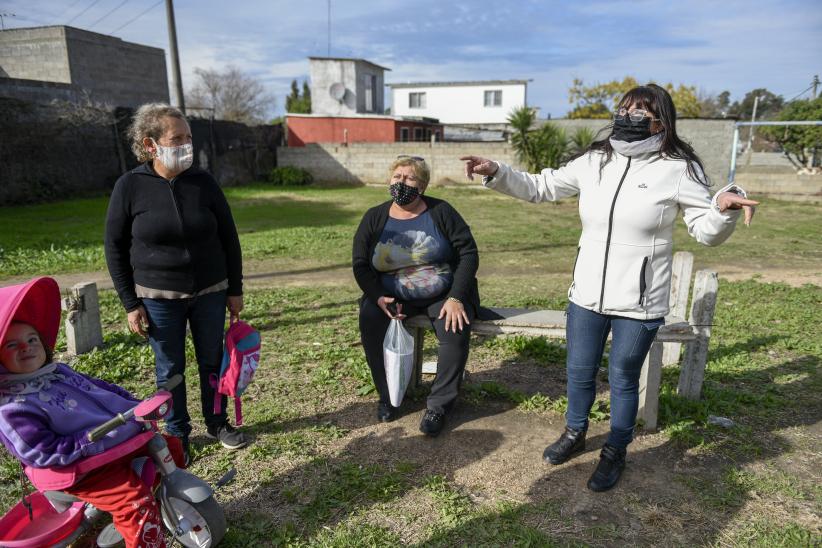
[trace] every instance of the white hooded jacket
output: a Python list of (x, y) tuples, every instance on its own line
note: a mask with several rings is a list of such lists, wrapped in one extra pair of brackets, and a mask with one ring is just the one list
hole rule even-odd
[[(686, 161), (662, 157), (656, 152), (627, 156), (615, 152), (600, 174), (601, 152), (589, 152), (559, 169), (545, 169), (539, 174), (521, 173), (502, 163), (494, 176), (484, 178), (484, 186), (517, 198), (532, 202), (555, 201), (578, 194), (582, 231), (568, 299), (579, 306), (603, 314), (640, 319), (654, 319), (668, 315), (672, 256), (672, 233), (676, 216), (681, 210), (690, 235), (700, 243), (710, 246), (719, 245), (731, 235), (742, 210), (720, 212), (707, 187), (688, 176)], [(744, 196), (744, 191), (730, 184), (715, 194), (734, 188)]]

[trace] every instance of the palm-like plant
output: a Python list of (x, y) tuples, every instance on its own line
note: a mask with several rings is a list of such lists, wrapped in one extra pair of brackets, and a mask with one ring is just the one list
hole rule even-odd
[(584, 127), (578, 127), (570, 137), (570, 150), (571, 154), (578, 154), (587, 150), (595, 138), (595, 133), (590, 128)]
[(518, 160), (529, 170), (534, 162), (534, 152), (532, 144), (529, 138), (529, 132), (536, 118), (535, 111), (527, 106), (522, 107), (512, 110), (507, 120), (514, 130), (511, 140), (514, 149)]

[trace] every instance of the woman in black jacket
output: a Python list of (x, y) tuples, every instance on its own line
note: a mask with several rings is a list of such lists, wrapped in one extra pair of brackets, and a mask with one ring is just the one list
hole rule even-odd
[(423, 314), (430, 318), (440, 343), (437, 372), (420, 426), (422, 433), (435, 437), (442, 429), (446, 414), (454, 404), (467, 360), (470, 334), (470, 323), (476, 316), (480, 303), (475, 275), (478, 267), (478, 249), (469, 228), (457, 211), (447, 202), (424, 195), (431, 173), (422, 157), (400, 156), (391, 166), (390, 192), (393, 199), (367, 210), (355, 235), (353, 245), (353, 269), (355, 278), (362, 291), (359, 319), (362, 343), (380, 399), (377, 414), (378, 420), (388, 422), (395, 418), (397, 409), (390, 404), (383, 359), (383, 340), (391, 319)]
[[(121, 176), (115, 185), (108, 207), (105, 234), (105, 254), (110, 275), (127, 314), (130, 331), (148, 338), (155, 355), (155, 367), (158, 386), (176, 374), (184, 374), (186, 326), (190, 326), (199, 372), (202, 409), (207, 429), (206, 435), (216, 439), (226, 448), (237, 449), (247, 444), (244, 436), (226, 421), (226, 398), (222, 397), (221, 413), (214, 413), (215, 393), (210, 377), (219, 372), (222, 359), (222, 346), (226, 307), (234, 320), (243, 308), (241, 251), (238, 236), (229, 206), (216, 180), (204, 170), (192, 166), (193, 156), (191, 130), (183, 114), (169, 105), (155, 103), (141, 106), (136, 112), (129, 133), (134, 154), (143, 164)], [(188, 460), (188, 439), (191, 429), (186, 400), (185, 382), (173, 389), (173, 410), (166, 422), (167, 432), (181, 439)]]

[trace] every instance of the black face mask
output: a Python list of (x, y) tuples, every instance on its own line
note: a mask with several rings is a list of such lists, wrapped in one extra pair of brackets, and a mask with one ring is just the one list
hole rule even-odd
[(647, 117), (637, 122), (633, 122), (626, 116), (614, 120), (613, 130), (611, 137), (616, 140), (628, 142), (633, 142), (643, 140), (649, 138), (652, 134), (650, 129), (651, 119)]
[(420, 191), (415, 187), (409, 186), (402, 182), (396, 182), (389, 186), (390, 193), (394, 202), (401, 206), (407, 205), (411, 203), (420, 195)]

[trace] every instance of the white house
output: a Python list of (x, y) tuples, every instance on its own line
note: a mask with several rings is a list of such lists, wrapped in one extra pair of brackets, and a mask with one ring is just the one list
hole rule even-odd
[(398, 116), (419, 116), (439, 119), (442, 124), (504, 124), (512, 109), (527, 105), (527, 80), (493, 80), (489, 81), (409, 83), (396, 83), (386, 84), (392, 89), (392, 114)]

